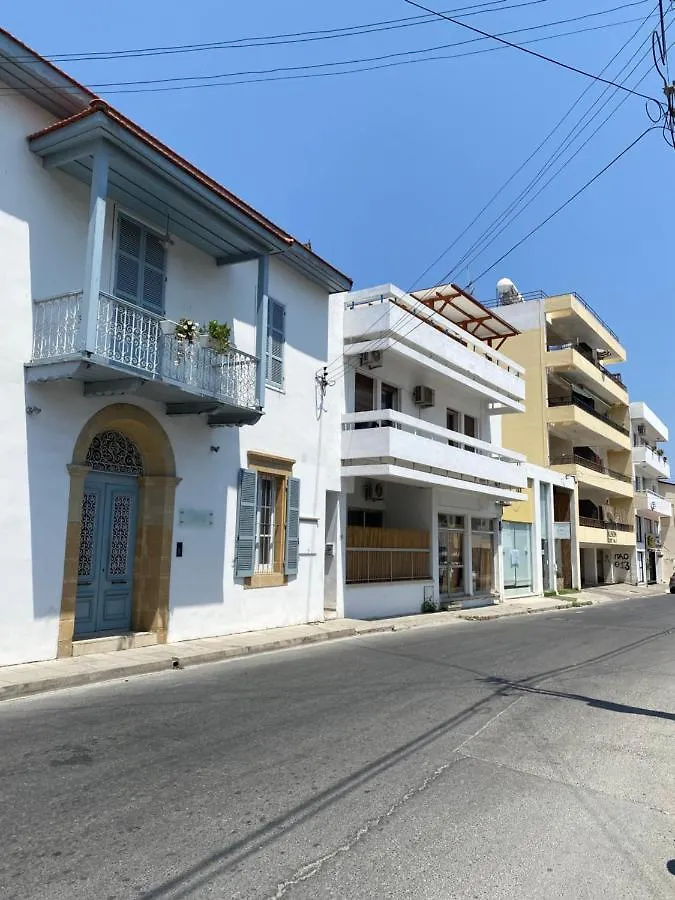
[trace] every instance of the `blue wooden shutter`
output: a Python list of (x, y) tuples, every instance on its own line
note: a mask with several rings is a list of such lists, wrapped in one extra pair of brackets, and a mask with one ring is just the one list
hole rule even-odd
[(119, 297), (133, 303), (138, 303), (141, 285), (141, 258), (142, 252), (143, 230), (141, 226), (129, 219), (120, 216), (118, 220), (118, 238), (115, 285), (114, 294)]
[(270, 298), (268, 312), (267, 356), (266, 379), (268, 383), (277, 387), (284, 387), (284, 356), (285, 334), (285, 306), (277, 301)]
[(296, 478), (288, 478), (287, 485), (286, 534), (285, 557), (285, 573), (291, 575), (297, 574), (298, 570), (299, 542), (299, 513), (300, 491), (300, 481)]
[(144, 236), (143, 271), (142, 306), (147, 309), (160, 314), (164, 312), (164, 295), (166, 252), (163, 242), (154, 234), (146, 230)]
[(255, 566), (256, 544), (256, 511), (257, 489), (257, 473), (253, 470), (241, 469), (239, 479), (238, 515), (237, 520), (236, 543), (235, 573), (236, 577), (249, 577), (253, 575)]

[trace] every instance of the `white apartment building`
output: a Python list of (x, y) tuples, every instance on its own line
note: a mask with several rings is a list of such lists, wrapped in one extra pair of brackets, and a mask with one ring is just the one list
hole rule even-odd
[(346, 506), (345, 615), (363, 618), (419, 612), (424, 601), (439, 606), (468, 606), (497, 602), (504, 596), (501, 557), (501, 506), (520, 499), (528, 481), (523, 456), (500, 446), (501, 416), (524, 410), (525, 386), (522, 369), (496, 348), (516, 331), (470, 296), (453, 286), (412, 296), (388, 284), (341, 295), (344, 312), (344, 404), (342, 443), (342, 482)]
[(667, 582), (672, 572), (664, 568), (662, 544), (662, 527), (673, 519), (673, 507), (671, 500), (666, 498), (659, 484), (659, 479), (670, 479), (670, 465), (663, 449), (659, 444), (668, 441), (668, 429), (662, 420), (642, 401), (630, 403), (630, 411), (635, 495), (636, 537), (635, 579), (638, 584), (645, 583), (655, 584)]
[[(327, 361), (342, 353), (342, 304), (329, 296), (350, 287), (349, 279), (265, 217), (5, 32), (0, 30), (0, 284), (5, 324), (0, 333), (0, 381), (3, 397), (0, 437), (0, 559), (5, 579), (0, 599), (0, 665), (319, 620), (326, 607), (342, 612), (341, 554), (325, 559), (325, 543), (339, 541), (340, 407), (321, 400), (316, 378)], [(212, 333), (202, 334), (191, 324), (214, 321)]]

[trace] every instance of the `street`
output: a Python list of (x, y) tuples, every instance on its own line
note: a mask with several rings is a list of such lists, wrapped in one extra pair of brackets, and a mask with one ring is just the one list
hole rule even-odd
[(665, 595), (566, 611), (363, 637), (0, 704), (0, 824), (4, 847), (0, 859), (0, 895), (14, 900), (109, 900), (177, 898), (475, 898), (648, 900), (675, 897), (675, 760), (675, 655), (673, 651), (675, 597)]

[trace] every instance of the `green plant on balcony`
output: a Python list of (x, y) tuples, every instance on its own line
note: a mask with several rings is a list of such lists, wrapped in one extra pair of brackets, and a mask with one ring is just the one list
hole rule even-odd
[(655, 451), (656, 455), (660, 457), (664, 457), (664, 452), (663, 448), (659, 447), (657, 447)]
[(208, 347), (218, 353), (225, 353), (230, 347), (230, 335), (231, 331), (230, 326), (226, 323), (222, 323), (215, 319), (210, 320), (205, 330), (201, 331), (200, 340), (204, 346)]
[(194, 343), (200, 333), (200, 325), (195, 321), (184, 317), (178, 320), (175, 330), (175, 337), (188, 343)]

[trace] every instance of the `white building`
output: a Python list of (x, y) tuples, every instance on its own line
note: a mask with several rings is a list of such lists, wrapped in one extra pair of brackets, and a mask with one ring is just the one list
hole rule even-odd
[(668, 441), (668, 428), (644, 402), (631, 402), (630, 410), (635, 491), (636, 535), (636, 583), (663, 583), (668, 581), (671, 571), (664, 571), (662, 545), (662, 526), (672, 519), (673, 513), (672, 502), (664, 496), (659, 484), (659, 479), (669, 480), (670, 476), (670, 466), (663, 449), (659, 444)]
[(502, 595), (500, 532), (502, 506), (521, 498), (527, 479), (523, 456), (501, 448), (499, 416), (524, 410), (524, 371), (491, 344), (501, 344), (516, 331), (469, 296), (453, 288), (411, 296), (389, 284), (341, 295), (344, 311), (344, 404), (342, 443), (343, 490), (347, 505), (345, 615), (362, 618), (419, 612), (424, 600), (435, 604), (468, 606), (499, 601)]
[[(341, 558), (324, 559), (325, 542), (339, 540), (339, 404), (322, 403), (316, 373), (342, 350), (342, 307), (329, 294), (349, 288), (349, 280), (305, 246), (6, 33), (0, 32), (0, 287), (4, 325), (0, 333), (0, 382), (3, 398), (0, 438), (0, 557), (4, 581), (0, 599), (0, 665), (102, 649), (200, 637), (323, 619), (325, 604), (341, 613)], [(230, 346), (216, 345), (174, 324), (182, 319), (229, 324)]]

